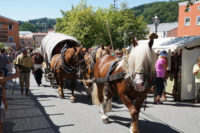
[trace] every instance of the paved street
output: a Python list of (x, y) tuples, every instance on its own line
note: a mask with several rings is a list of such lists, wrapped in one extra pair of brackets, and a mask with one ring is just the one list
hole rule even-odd
[[(109, 114), (111, 123), (107, 125), (102, 124), (99, 113), (100, 109), (98, 106), (92, 105), (91, 100), (86, 96), (84, 91), (80, 85), (77, 85), (78, 91), (76, 93), (77, 103), (70, 103), (69, 98), (68, 100), (70, 91), (66, 89), (65, 90), (66, 99), (60, 99), (58, 96), (57, 89), (49, 87), (49, 83), (44, 81), (43, 82), (44, 87), (37, 87), (36, 83), (32, 75), (31, 80), (31, 96), (29, 97), (21, 96), (19, 89), (18, 82), (13, 96), (12, 91), (13, 83), (9, 82), (8, 85), (10, 89), (7, 90), (9, 108), (7, 112), (7, 121), (4, 125), (4, 129), (5, 133), (52, 133), (56, 132), (67, 133), (128, 133), (131, 119), (129, 114), (127, 110), (123, 104), (119, 101), (113, 101), (113, 111)], [(152, 97), (153, 96), (149, 95), (146, 111), (145, 112), (143, 108), (141, 109), (139, 125), (141, 133), (177, 133), (181, 132), (188, 133), (200, 133), (200, 104), (196, 105), (188, 103), (176, 103), (171, 101), (171, 97), (164, 105), (156, 105), (152, 104)]]

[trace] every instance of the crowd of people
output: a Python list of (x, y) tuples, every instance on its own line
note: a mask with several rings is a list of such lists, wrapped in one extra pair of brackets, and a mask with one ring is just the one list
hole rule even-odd
[[(21, 89), (21, 93), (23, 96), (24, 92), (24, 86), (25, 88), (25, 95), (28, 96), (29, 96), (30, 81), (30, 74), (31, 70), (34, 76), (39, 87), (40, 86), (42, 82), (42, 75), (43, 71), (42, 70), (43, 56), (37, 51), (32, 52), (28, 51), (28, 49), (24, 47), (19, 51), (12, 49), (8, 51), (5, 50), (7, 49), (0, 49), (0, 133), (2, 133), (2, 124), (5, 120), (5, 110), (6, 112), (8, 106), (6, 98), (6, 82), (14, 78), (18, 78), (19, 76), (19, 80)], [(15, 74), (13, 74), (13, 71), (15, 67)]]

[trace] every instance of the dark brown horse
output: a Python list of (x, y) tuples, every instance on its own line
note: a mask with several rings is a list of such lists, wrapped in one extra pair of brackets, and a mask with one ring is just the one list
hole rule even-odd
[(69, 48), (65, 51), (63, 55), (61, 54), (57, 54), (54, 56), (53, 57), (51, 61), (51, 68), (54, 74), (54, 78), (55, 77), (58, 84), (58, 91), (61, 98), (64, 98), (63, 88), (64, 84), (64, 79), (71, 80), (71, 89), (72, 93), (70, 98), (71, 102), (74, 102), (75, 100), (74, 91), (76, 80), (77, 79), (79, 75), (77, 74), (80, 74), (80, 70), (85, 67), (84, 57), (83, 52), (83, 48), (81, 47), (75, 47), (73, 48)]
[[(82, 79), (83, 84), (86, 89), (87, 94), (91, 96), (92, 83), (93, 73), (95, 62), (100, 58), (106, 55), (110, 55), (111, 51), (111, 46), (105, 46), (101, 45), (103, 46), (97, 48), (92, 54), (85, 54), (84, 57), (85, 62), (86, 66), (84, 69), (84, 71), (82, 73), (83, 81)], [(86, 53), (86, 49), (83, 49), (84, 53)]]
[[(118, 62), (111, 73), (111, 75), (115, 75), (121, 73), (125, 75), (118, 79), (116, 79), (107, 83), (103, 82), (98, 82), (94, 83), (92, 95), (93, 103), (101, 105), (101, 118), (104, 123), (109, 123), (108, 116), (105, 114), (111, 110), (111, 100), (114, 95), (118, 95), (123, 103), (128, 109), (130, 113), (132, 120), (130, 131), (132, 133), (139, 133), (138, 124), (139, 113), (143, 102), (147, 96), (148, 89), (147, 84), (149, 84), (153, 76), (154, 70), (154, 66), (155, 62), (154, 54), (152, 50), (153, 40), (158, 36), (155, 34), (151, 34), (149, 43), (143, 44), (138, 45), (137, 41), (133, 41), (133, 47), (130, 54), (123, 59)], [(118, 60), (116, 57), (110, 56), (104, 56), (97, 61), (94, 68), (94, 78), (97, 79), (101, 78), (106, 77), (110, 67), (112, 63)], [(136, 102), (133, 104), (133, 100)]]

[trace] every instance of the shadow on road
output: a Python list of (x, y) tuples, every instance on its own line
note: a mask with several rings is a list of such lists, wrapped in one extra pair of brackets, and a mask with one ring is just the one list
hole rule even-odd
[[(146, 120), (139, 120), (139, 125), (140, 133), (178, 133), (182, 132), (166, 124), (157, 122), (154, 122)], [(131, 120), (132, 119), (123, 117), (112, 115), (114, 116), (110, 116), (111, 120), (114, 120), (112, 121), (110, 122), (112, 123), (116, 123), (118, 124), (129, 128), (130, 126)]]
[(50, 116), (59, 115), (65, 115), (62, 113), (52, 114), (48, 114), (46, 113), (44, 108), (47, 107), (53, 107), (56, 105), (51, 105), (43, 106), (38, 102), (37, 98), (48, 98), (50, 97), (57, 98), (56, 96), (52, 95), (39, 95), (33, 96), (32, 94), (28, 97), (21, 95), (19, 87), (19, 84), (16, 84), (16, 87), (14, 91), (14, 95), (12, 95), (12, 83), (9, 82), (10, 89), (7, 89), (7, 95), (8, 109), (6, 113), (6, 116), (7, 120), (3, 125), (3, 129), (4, 133), (59, 133), (59, 128), (62, 127), (74, 126), (74, 124), (60, 125), (58, 126), (54, 124), (50, 118)]

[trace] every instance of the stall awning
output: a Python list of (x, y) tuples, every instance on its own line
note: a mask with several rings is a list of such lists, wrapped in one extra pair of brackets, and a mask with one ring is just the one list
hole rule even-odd
[[(153, 50), (157, 53), (162, 50), (166, 50), (168, 52), (177, 52), (186, 47), (189, 48), (195, 47), (196, 46), (200, 46), (200, 36), (192, 36), (190, 37), (175, 37), (163, 38), (155, 39), (154, 41)], [(139, 44), (146, 43), (148, 44), (149, 40), (142, 40), (138, 41)]]

